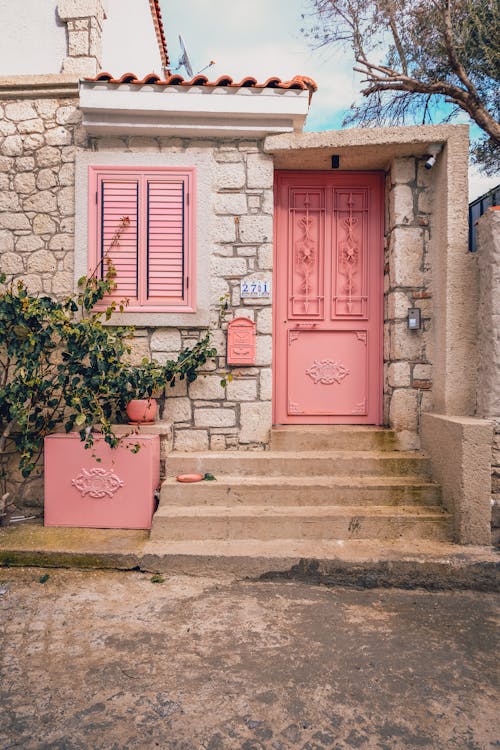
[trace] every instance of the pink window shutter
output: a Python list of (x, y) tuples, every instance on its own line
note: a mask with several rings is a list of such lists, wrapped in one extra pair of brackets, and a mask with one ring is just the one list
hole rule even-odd
[(166, 179), (155, 177), (146, 179), (147, 199), (147, 226), (146, 230), (147, 240), (146, 248), (145, 301), (146, 305), (172, 305), (181, 304), (186, 301), (189, 230), (187, 212), (187, 179), (183, 176), (171, 176)]
[[(115, 299), (127, 298), (132, 304), (138, 299), (138, 214), (139, 184), (137, 179), (120, 179), (109, 176), (99, 180), (100, 199), (98, 203), (101, 215), (96, 218), (100, 227), (98, 248), (100, 268), (103, 274), (106, 269), (106, 259), (108, 258), (116, 270), (116, 287), (111, 296)], [(120, 226), (127, 223), (121, 230)], [(115, 245), (111, 247), (115, 238)]]

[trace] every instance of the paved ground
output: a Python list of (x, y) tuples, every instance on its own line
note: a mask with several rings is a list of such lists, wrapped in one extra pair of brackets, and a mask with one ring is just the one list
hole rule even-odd
[(0, 569), (0, 620), (2, 631), (0, 682), (0, 749), (119, 750), (159, 748), (170, 750), (327, 750), (425, 748), (436, 750), (489, 750), (500, 747), (498, 725), (494, 726), (498, 696), (495, 680), (495, 629), (499, 597), (492, 593), (333, 589), (296, 582), (248, 582), (183, 576), (152, 584), (150, 574), (127, 572), (87, 572), (27, 569)]

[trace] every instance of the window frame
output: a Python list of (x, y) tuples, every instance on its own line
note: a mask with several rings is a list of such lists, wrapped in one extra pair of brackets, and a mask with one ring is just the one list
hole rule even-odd
[[(137, 180), (141, 187), (138, 192), (137, 215), (137, 297), (126, 306), (126, 313), (196, 313), (196, 190), (196, 167), (116, 165), (88, 165), (88, 250), (87, 265), (88, 273), (93, 273), (102, 264), (101, 237), (102, 223), (101, 219), (102, 203), (100, 188), (104, 179), (125, 179)], [(182, 180), (185, 187), (183, 199), (183, 297), (179, 302), (162, 304), (147, 302), (147, 273), (144, 266), (147, 262), (148, 226), (149, 222), (146, 185), (148, 176), (153, 179), (162, 175)], [(113, 300), (117, 301), (118, 297), (108, 296), (95, 309), (103, 309)]]

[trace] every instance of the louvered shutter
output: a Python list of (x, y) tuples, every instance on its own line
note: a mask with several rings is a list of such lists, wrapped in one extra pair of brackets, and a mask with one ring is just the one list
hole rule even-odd
[[(115, 179), (110, 177), (100, 180), (101, 199), (100, 204), (100, 240), (99, 257), (101, 274), (105, 273), (105, 259), (109, 258), (116, 270), (116, 287), (111, 296), (118, 299), (127, 298), (132, 305), (138, 298), (138, 216), (139, 184), (137, 179)], [(120, 232), (120, 226), (123, 220), (128, 220), (127, 225)], [(113, 241), (117, 236), (117, 232), (121, 233), (113, 247)]]
[(146, 294), (147, 304), (179, 304), (184, 301), (186, 281), (186, 228), (185, 224), (186, 214), (186, 186), (184, 178), (153, 179), (147, 178), (147, 285)]

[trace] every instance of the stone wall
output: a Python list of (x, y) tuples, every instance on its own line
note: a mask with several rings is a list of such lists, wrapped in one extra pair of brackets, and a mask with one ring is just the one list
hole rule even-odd
[(478, 386), (477, 415), (494, 420), (495, 432), (492, 448), (492, 483), (491, 492), (493, 504), (493, 542), (500, 542), (500, 341), (498, 333), (500, 329), (500, 210), (492, 207), (478, 220), (477, 231), (478, 260), (480, 273), (480, 295), (478, 317), (480, 322), (479, 333)]
[[(419, 448), (420, 414), (432, 408), (432, 353), (431, 348), (432, 300), (430, 248), (432, 226), (433, 196), (431, 171), (425, 170), (421, 159), (406, 157), (393, 160), (386, 182), (385, 308), (384, 345), (384, 422), (397, 432), (401, 449)], [(410, 331), (407, 324), (408, 308), (420, 307), (423, 327), (418, 331)]]
[(32, 292), (44, 292), (60, 298), (73, 290), (74, 205), (74, 160), (76, 147), (86, 142), (80, 126), (81, 116), (75, 99), (41, 99), (18, 101), (0, 101), (0, 270), (10, 278), (23, 280)]
[[(219, 356), (207, 372), (191, 385), (181, 382), (167, 392), (163, 418), (174, 422), (174, 449), (181, 450), (263, 449), (268, 442), (272, 418), (271, 408), (272, 386), (271, 364), (272, 354), (272, 299), (240, 299), (240, 281), (248, 277), (272, 280), (273, 184), (274, 175), (272, 157), (262, 154), (261, 142), (240, 140), (228, 141), (131, 137), (93, 139), (92, 148), (98, 152), (142, 155), (162, 154), (162, 165), (171, 157), (172, 164), (182, 162), (186, 167), (198, 162), (206, 166), (210, 175), (209, 196), (208, 226), (198, 226), (199, 244), (209, 236), (208, 245), (202, 248), (209, 253), (209, 278), (202, 279), (202, 284), (209, 285), (209, 329)], [(171, 325), (138, 326), (134, 343), (135, 360), (151, 355), (160, 362), (176, 357), (182, 347), (191, 346), (207, 329), (175, 324), (175, 314), (162, 315)], [(226, 334), (228, 321), (241, 315), (256, 321), (257, 335), (256, 365), (251, 367), (228, 368), (226, 364)], [(220, 383), (230, 371), (233, 379), (224, 386)]]

